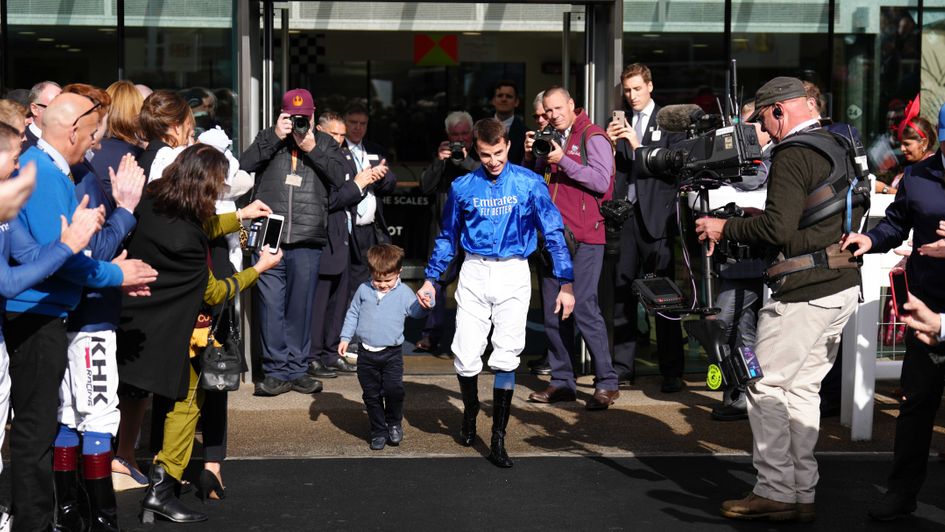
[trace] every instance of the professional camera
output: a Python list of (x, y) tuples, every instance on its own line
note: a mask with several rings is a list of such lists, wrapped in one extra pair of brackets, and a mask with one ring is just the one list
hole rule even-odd
[(292, 115), (290, 118), (292, 122), (293, 129), (293, 133), (300, 137), (304, 137), (308, 132), (311, 126), (310, 117), (303, 115)]
[(606, 200), (601, 203), (599, 210), (604, 219), (605, 233), (605, 255), (614, 256), (619, 255), (620, 245), (620, 235), (624, 224), (629, 217), (632, 211), (631, 204), (626, 200)]
[(550, 126), (547, 126), (543, 129), (535, 132), (534, 141), (532, 145), (532, 151), (536, 158), (546, 158), (553, 149), (552, 141), (554, 141), (556, 137), (556, 132), (554, 128)]
[(699, 111), (692, 114), (686, 140), (679, 142), (672, 148), (645, 146), (636, 149), (634, 163), (644, 175), (678, 177), (682, 186), (697, 182), (710, 188), (741, 181), (743, 176), (756, 174), (761, 157), (761, 149), (754, 126), (749, 124), (733, 124), (725, 126), (721, 115), (706, 115)]
[(463, 162), (466, 158), (463, 142), (456, 142), (450, 142), (449, 144), (450, 156), (450, 160), (455, 164), (459, 164)]

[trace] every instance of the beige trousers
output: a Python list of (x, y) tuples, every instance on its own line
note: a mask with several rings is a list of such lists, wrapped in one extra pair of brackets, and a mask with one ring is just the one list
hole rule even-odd
[(814, 450), (819, 434), (820, 412), (819, 392), (821, 381), (830, 369), (837, 355), (842, 330), (858, 302), (858, 287), (852, 287), (841, 292), (807, 302), (787, 303), (771, 300), (760, 310), (755, 351), (765, 377), (748, 389), (748, 413), (753, 436), (753, 464), (757, 470), (757, 480), (753, 492), (759, 496), (786, 503), (814, 503), (818, 473)]

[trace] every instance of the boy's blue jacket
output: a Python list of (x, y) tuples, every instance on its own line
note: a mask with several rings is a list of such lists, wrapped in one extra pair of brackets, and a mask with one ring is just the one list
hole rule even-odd
[(549, 194), (546, 183), (534, 172), (509, 162), (494, 181), (482, 167), (453, 181), (443, 212), (441, 230), (434, 243), (434, 248), (424, 276), (431, 281), (437, 281), (455, 255), (457, 240), (466, 253), (494, 258), (527, 257), (537, 249), (538, 231), (542, 232), (553, 263), (553, 274), (560, 281), (573, 282), (573, 269), (570, 255), (564, 240), (563, 221)]
[[(73, 183), (55, 164), (50, 156), (34, 146), (28, 149), (20, 158), (21, 167), (34, 161), (37, 171), (36, 186), (32, 195), (18, 215), (17, 219), (24, 231), (17, 230), (10, 232), (12, 259), (21, 264), (27, 264), (35, 261), (40, 251), (38, 247), (59, 240), (61, 228), (60, 214), (70, 220), (78, 204)], [(96, 261), (81, 253), (71, 256), (55, 275), (7, 300), (6, 311), (14, 313), (31, 313), (65, 317), (79, 302), (83, 286), (100, 287), (121, 285), (123, 277), (121, 270), (115, 265), (108, 262)]]
[(360, 285), (353, 298), (346, 315), (340, 339), (348, 342), (356, 334), (364, 344), (376, 347), (387, 347), (403, 345), (404, 320), (408, 316), (419, 318), (425, 316), (428, 311), (421, 306), (414, 292), (408, 287), (400, 282), (379, 300), (379, 294), (370, 281)]

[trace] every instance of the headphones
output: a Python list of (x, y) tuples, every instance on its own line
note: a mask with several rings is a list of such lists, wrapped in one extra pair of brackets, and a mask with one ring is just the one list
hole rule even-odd
[(772, 111), (772, 116), (777, 120), (781, 120), (783, 117), (783, 111), (780, 106), (775, 106), (773, 110)]

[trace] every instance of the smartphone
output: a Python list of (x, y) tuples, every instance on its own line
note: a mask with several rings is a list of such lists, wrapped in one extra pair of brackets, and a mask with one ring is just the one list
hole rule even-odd
[(284, 216), (275, 214), (271, 214), (266, 218), (262, 242), (262, 247), (269, 246), (270, 253), (274, 254), (278, 252), (281, 243), (284, 221)]
[(621, 124), (625, 127), (629, 127), (629, 124), (627, 122), (625, 112), (624, 110), (614, 110), (612, 117), (612, 122), (617, 122)]
[(899, 316), (905, 313), (904, 305), (908, 299), (908, 284), (905, 269), (900, 267), (891, 269), (889, 273), (891, 293), (896, 311)]

